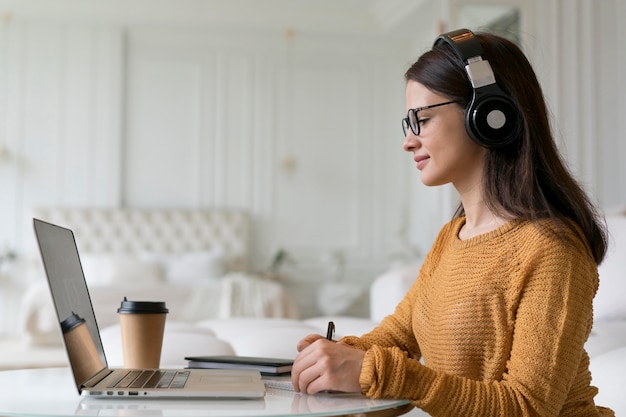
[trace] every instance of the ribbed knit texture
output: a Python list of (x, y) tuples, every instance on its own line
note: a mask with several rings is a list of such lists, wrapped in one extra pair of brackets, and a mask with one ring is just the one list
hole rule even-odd
[(426, 259), (418, 278), (393, 314), (384, 319), (376, 329), (361, 337), (345, 337), (342, 341), (367, 351), (361, 371), (360, 382), (363, 393), (371, 397), (407, 398), (433, 416), (585, 416), (614, 415), (610, 410), (595, 406), (593, 399), (598, 390), (590, 385), (589, 358), (583, 347), (592, 326), (592, 301), (598, 286), (597, 267), (586, 244), (574, 233), (556, 228), (546, 220), (539, 225), (520, 221), (512, 221), (491, 232), (463, 241), (457, 236), (466, 219), (458, 217), (443, 228)]

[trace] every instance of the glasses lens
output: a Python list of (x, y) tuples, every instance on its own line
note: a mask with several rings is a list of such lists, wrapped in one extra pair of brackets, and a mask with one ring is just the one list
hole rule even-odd
[(420, 132), (420, 129), (419, 124), (417, 118), (417, 111), (414, 109), (412, 109), (408, 111), (408, 121), (411, 129), (416, 136), (419, 136)]
[(403, 120), (402, 118), (402, 126), (404, 137), (406, 137), (409, 129), (409, 122), (408, 118), (404, 118)]

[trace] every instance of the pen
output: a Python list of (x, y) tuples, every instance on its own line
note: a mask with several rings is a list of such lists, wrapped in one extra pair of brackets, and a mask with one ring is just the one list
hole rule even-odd
[(333, 322), (334, 321), (329, 321), (328, 324), (327, 332), (326, 337), (327, 340), (333, 340), (333, 338), (335, 331), (335, 326)]

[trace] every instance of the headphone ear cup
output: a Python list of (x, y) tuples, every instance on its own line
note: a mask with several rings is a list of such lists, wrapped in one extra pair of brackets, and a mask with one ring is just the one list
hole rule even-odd
[(475, 97), (468, 107), (465, 116), (466, 129), (471, 137), (482, 146), (490, 148), (504, 147), (516, 140), (520, 133), (521, 129), (518, 112), (515, 105), (507, 96), (498, 94), (499, 95), (488, 95), (481, 98)]

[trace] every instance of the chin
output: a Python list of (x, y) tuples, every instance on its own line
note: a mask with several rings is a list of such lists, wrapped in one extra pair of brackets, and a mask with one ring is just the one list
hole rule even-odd
[(423, 175), (421, 177), (421, 182), (426, 186), (431, 187), (436, 186), (441, 184), (437, 181), (434, 181), (433, 179)]
[(421, 181), (425, 186), (432, 187), (440, 186), (449, 183), (449, 181), (443, 181), (436, 178), (429, 178), (428, 176), (422, 175), (421, 177)]

